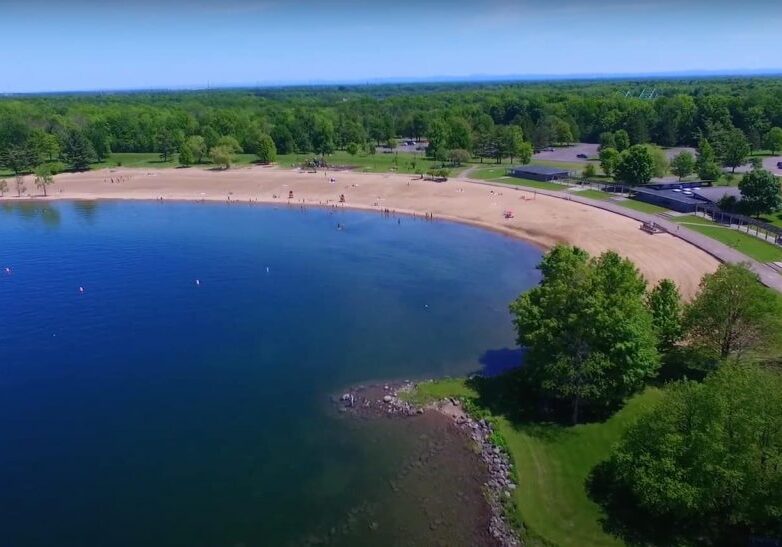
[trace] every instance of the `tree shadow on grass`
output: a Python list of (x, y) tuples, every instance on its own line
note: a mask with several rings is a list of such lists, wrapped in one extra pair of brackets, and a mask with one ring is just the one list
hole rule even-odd
[[(557, 401), (542, 394), (529, 369), (524, 363), (526, 351), (522, 348), (504, 348), (486, 351), (479, 359), (482, 369), (468, 379), (467, 384), (478, 393), (476, 403), (479, 408), (486, 410), (495, 416), (502, 416), (509, 420), (512, 426), (520, 430), (523, 429), (533, 435), (544, 434), (548, 436), (556, 434), (556, 427), (566, 432), (571, 423), (571, 408), (568, 402)], [(608, 407), (584, 407), (580, 423), (601, 422), (608, 418), (618, 409), (619, 405)]]
[(668, 383), (686, 379), (692, 380), (700, 382), (711, 372), (718, 366), (718, 362), (696, 349), (686, 346), (675, 348), (666, 353), (663, 357), (661, 365), (654, 383), (658, 385), (663, 385)]

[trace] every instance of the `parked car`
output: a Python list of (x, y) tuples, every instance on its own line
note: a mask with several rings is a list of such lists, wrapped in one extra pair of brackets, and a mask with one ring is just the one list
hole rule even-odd
[(581, 153), (577, 155), (577, 158), (583, 159), (587, 159), (589, 157), (586, 154), (582, 153)]
[(777, 163), (777, 167), (778, 169), (782, 169), (782, 161), (778, 162)]

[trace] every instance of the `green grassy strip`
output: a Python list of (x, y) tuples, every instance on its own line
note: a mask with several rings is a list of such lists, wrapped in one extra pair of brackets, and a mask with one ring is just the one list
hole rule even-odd
[(621, 541), (605, 532), (600, 523), (602, 515), (601, 508), (588, 498), (585, 482), (593, 467), (608, 456), (612, 446), (631, 423), (661, 397), (661, 391), (652, 387), (633, 398), (618, 412), (605, 422), (570, 427), (546, 423), (515, 423), (505, 416), (493, 416), (488, 409), (480, 407), (478, 393), (463, 380), (448, 379), (422, 384), (405, 397), (418, 405), (448, 397), (458, 397), (464, 399), (471, 410), (489, 418), (495, 425), (514, 462), (519, 486), (515, 491), (514, 497), (516, 516), (524, 525), (529, 535), (528, 544), (539, 543), (564, 547), (590, 547), (622, 545)]
[(778, 227), (782, 227), (782, 212), (770, 214), (764, 217), (760, 217), (760, 220), (768, 223)]
[(580, 196), (586, 198), (603, 201), (607, 201), (612, 199), (613, 195), (609, 193), (597, 190), (588, 189), (582, 191), (572, 192), (574, 196)]
[(678, 223), (683, 225), (692, 230), (700, 233), (723, 243), (752, 258), (761, 262), (774, 262), (782, 260), (782, 248), (745, 233), (727, 227), (694, 215), (686, 215), (673, 219)]

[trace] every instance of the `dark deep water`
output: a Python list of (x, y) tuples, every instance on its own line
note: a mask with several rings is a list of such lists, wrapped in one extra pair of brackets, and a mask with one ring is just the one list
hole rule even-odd
[[(428, 437), (391, 423), (351, 423), (335, 413), (328, 399), (346, 385), (375, 380), (460, 375), (486, 367), (503, 367), (496, 358), (511, 354), (514, 338), (507, 310), (508, 301), (538, 281), (539, 251), (525, 243), (462, 225), (382, 217), (372, 213), (290, 210), (248, 205), (65, 202), (56, 204), (0, 204), (0, 546), (221, 546), (296, 545), (314, 537), (331, 537), (331, 544), (455, 544), (461, 518), (452, 506), (448, 468), (423, 474), (414, 491), (388, 496), (388, 480)], [(456, 536), (444, 539), (415, 521), (402, 537), (404, 521), (417, 519), (416, 501), (424, 495), (428, 506), (447, 506), (453, 522), (437, 522)]]

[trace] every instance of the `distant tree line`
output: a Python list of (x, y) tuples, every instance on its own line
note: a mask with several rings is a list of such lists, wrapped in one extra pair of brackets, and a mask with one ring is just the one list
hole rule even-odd
[[(257, 154), (260, 162), (273, 162), (277, 154), (328, 154), (336, 150), (373, 152), (375, 147), (394, 143), (397, 138), (429, 139), (428, 156), (446, 162), (465, 154), (488, 161), (528, 161), (534, 149), (580, 141), (598, 143), (621, 154), (639, 145), (677, 146), (710, 143), (717, 161), (732, 168), (741, 164), (752, 149), (782, 150), (782, 82), (760, 78), (729, 80), (635, 82), (621, 81), (455, 85), (391, 85), (387, 86), (226, 90), (209, 92), (112, 93), (6, 97), (0, 100), (0, 164), (15, 173), (31, 172), (44, 162), (56, 169), (80, 170), (117, 152), (159, 153), (163, 162), (177, 156), (184, 165), (207, 161), (229, 165), (233, 153)], [(643, 85), (655, 85), (660, 95), (652, 100), (638, 98), (637, 93)], [(617, 173), (644, 180), (644, 170)], [(713, 163), (704, 162), (699, 171), (707, 174)], [(678, 171), (688, 171), (683, 161)]]

